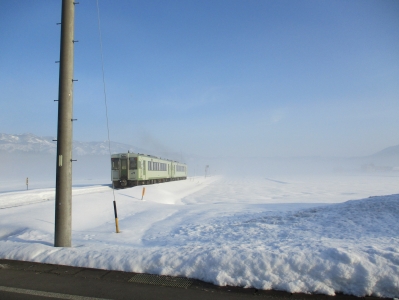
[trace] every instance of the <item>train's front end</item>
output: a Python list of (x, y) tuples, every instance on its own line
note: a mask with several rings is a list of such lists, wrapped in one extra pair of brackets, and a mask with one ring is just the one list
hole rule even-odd
[(119, 154), (115, 154), (111, 156), (111, 161), (112, 177), (111, 179), (115, 188), (122, 187), (133, 186), (138, 179), (139, 174), (138, 173), (137, 163), (138, 159), (137, 154), (133, 153), (123, 153)]

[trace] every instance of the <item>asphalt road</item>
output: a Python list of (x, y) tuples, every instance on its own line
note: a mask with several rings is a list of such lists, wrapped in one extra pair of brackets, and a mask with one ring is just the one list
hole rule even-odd
[[(210, 300), (217, 299), (251, 299), (255, 298), (268, 299), (289, 299), (293, 300), (306, 299), (312, 299), (335, 300), (346, 299), (350, 300), (361, 299), (353, 296), (339, 295), (333, 297), (322, 295), (292, 294), (278, 291), (263, 291), (233, 287), (221, 287), (200, 281), (192, 279), (114, 271), (45, 264), (0, 259), (0, 300), (33, 299), (67, 299), (76, 300), (131, 299), (135, 300), (146, 299), (187, 299), (191, 300), (202, 299)], [(367, 300), (377, 299), (381, 300), (382, 298), (366, 297)]]

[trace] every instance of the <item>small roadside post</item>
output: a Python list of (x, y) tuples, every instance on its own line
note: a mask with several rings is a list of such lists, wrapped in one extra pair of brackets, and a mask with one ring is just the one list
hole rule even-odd
[(142, 192), (142, 197), (141, 199), (142, 201), (145, 194), (145, 188), (144, 186)]
[(118, 219), (117, 214), (116, 201), (113, 201), (114, 211), (115, 219), (116, 233), (120, 233)]
[(26, 179), (26, 188), (28, 191), (28, 187), (29, 181), (28, 176)]

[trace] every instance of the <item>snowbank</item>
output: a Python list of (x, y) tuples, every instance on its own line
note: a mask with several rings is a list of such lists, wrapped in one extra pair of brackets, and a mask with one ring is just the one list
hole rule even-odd
[[(221, 285), (235, 285), (239, 286), (333, 295), (337, 292), (362, 296), (399, 297), (399, 195), (365, 197), (364, 194), (375, 195), (383, 191), (395, 194), (397, 177), (359, 177), (354, 176), (343, 178), (319, 178), (295, 180), (262, 178), (245, 180), (195, 177), (188, 180), (147, 186), (144, 201), (141, 201), (141, 187), (115, 191), (121, 234), (115, 234), (112, 206), (113, 197), (111, 189), (106, 186), (81, 187), (74, 189), (73, 203), (73, 248), (53, 248), (54, 216), (54, 202), (50, 190), (38, 190), (0, 194), (0, 242), (0, 258), (23, 260), (107, 269), (183, 276), (199, 279)], [(50, 199), (43, 202), (28, 204), (42, 198)], [(360, 196), (365, 199), (345, 201)]]

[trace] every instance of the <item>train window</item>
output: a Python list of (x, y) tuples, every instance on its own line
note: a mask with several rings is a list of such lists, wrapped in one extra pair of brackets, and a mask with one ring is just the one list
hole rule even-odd
[(137, 159), (136, 157), (132, 157), (130, 158), (129, 159), (129, 168), (130, 170), (137, 169)]
[(119, 158), (113, 158), (111, 159), (112, 165), (112, 169), (114, 170), (118, 170), (119, 168)]
[(186, 168), (187, 167), (178, 165), (176, 166), (175, 167), (177, 172), (186, 172)]
[(148, 161), (148, 170), (152, 170), (152, 162), (150, 161)]

